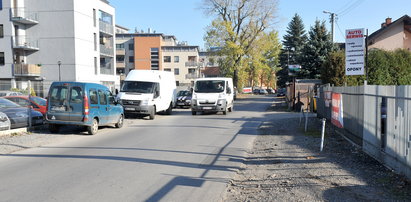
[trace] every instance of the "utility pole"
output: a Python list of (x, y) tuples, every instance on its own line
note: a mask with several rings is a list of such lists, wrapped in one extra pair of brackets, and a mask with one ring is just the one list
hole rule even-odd
[(327, 11), (323, 11), (323, 13), (328, 14), (330, 15), (331, 29), (331, 35), (332, 41), (334, 44), (334, 38), (335, 24), (335, 20), (337, 15), (338, 14)]

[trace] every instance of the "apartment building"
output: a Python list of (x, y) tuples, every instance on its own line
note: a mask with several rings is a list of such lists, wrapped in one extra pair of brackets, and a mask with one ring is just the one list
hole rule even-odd
[[(159, 33), (154, 33), (150, 30), (146, 33), (122, 33), (120, 29), (116, 35), (116, 42), (117, 73), (127, 75), (129, 71), (133, 69), (148, 70), (161, 70), (174, 72), (177, 86), (190, 86), (194, 79), (200, 77), (199, 70), (203, 65), (199, 61), (199, 50), (198, 46), (190, 46), (185, 43), (178, 43), (176, 37), (171, 35), (166, 35)], [(119, 67), (125, 67), (123, 69)]]
[(11, 85), (0, 85), (4, 90), (11, 87), (26, 88), (28, 80), (34, 81), (36, 90), (46, 91), (50, 82), (55, 81), (77, 81), (101, 83), (113, 89), (119, 85), (119, 78), (116, 74), (115, 67), (114, 46), (115, 36), (114, 32), (115, 18), (115, 9), (105, 0), (66, 0), (62, 1), (48, 0), (0, 0), (0, 80)]

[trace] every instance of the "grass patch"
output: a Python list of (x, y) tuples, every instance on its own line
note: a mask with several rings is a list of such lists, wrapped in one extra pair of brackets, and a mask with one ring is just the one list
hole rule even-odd
[(317, 138), (321, 138), (321, 131), (312, 129), (308, 129), (305, 133), (304, 125), (303, 127), (300, 127), (300, 131), (306, 136), (314, 137)]

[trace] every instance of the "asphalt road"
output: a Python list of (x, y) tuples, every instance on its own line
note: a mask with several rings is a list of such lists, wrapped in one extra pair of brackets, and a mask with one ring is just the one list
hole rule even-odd
[(273, 97), (267, 96), (250, 96), (250, 98), (239, 100), (235, 103), (234, 111), (226, 115), (218, 114), (209, 114), (192, 116), (188, 109), (176, 109), (171, 116), (158, 115), (155, 120), (144, 120), (140, 119), (128, 120), (126, 125), (122, 129), (104, 128), (95, 136), (80, 134), (74, 138), (55, 144), (42, 146), (5, 155), (0, 155), (0, 201), (160, 201), (216, 201), (221, 200), (221, 194), (225, 189), (227, 181), (231, 178), (240, 165), (258, 132), (257, 128), (267, 117), (266, 109), (273, 102)]

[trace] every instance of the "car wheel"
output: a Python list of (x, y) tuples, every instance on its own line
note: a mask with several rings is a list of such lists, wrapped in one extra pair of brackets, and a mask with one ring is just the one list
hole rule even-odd
[(49, 124), (49, 127), (48, 128), (51, 133), (58, 133), (59, 131), (60, 126), (56, 124)]
[(226, 115), (227, 113), (227, 108), (226, 106), (223, 112), (223, 115)]
[(149, 115), (149, 119), (152, 120), (155, 118), (156, 110), (156, 108), (155, 105)]
[(229, 112), (233, 112), (234, 110), (233, 109), (233, 105), (229, 108)]
[(87, 126), (88, 134), (91, 135), (95, 135), (98, 131), (98, 123), (97, 119), (93, 119), (92, 124), (91, 126)]
[(192, 111), (192, 115), (196, 115), (196, 111)]
[(172, 113), (172, 103), (170, 103), (169, 107), (166, 111), (166, 115), (171, 115)]
[(125, 115), (121, 114), (118, 120), (118, 121), (115, 125), (116, 128), (121, 128), (123, 126), (124, 122), (124, 116)]

